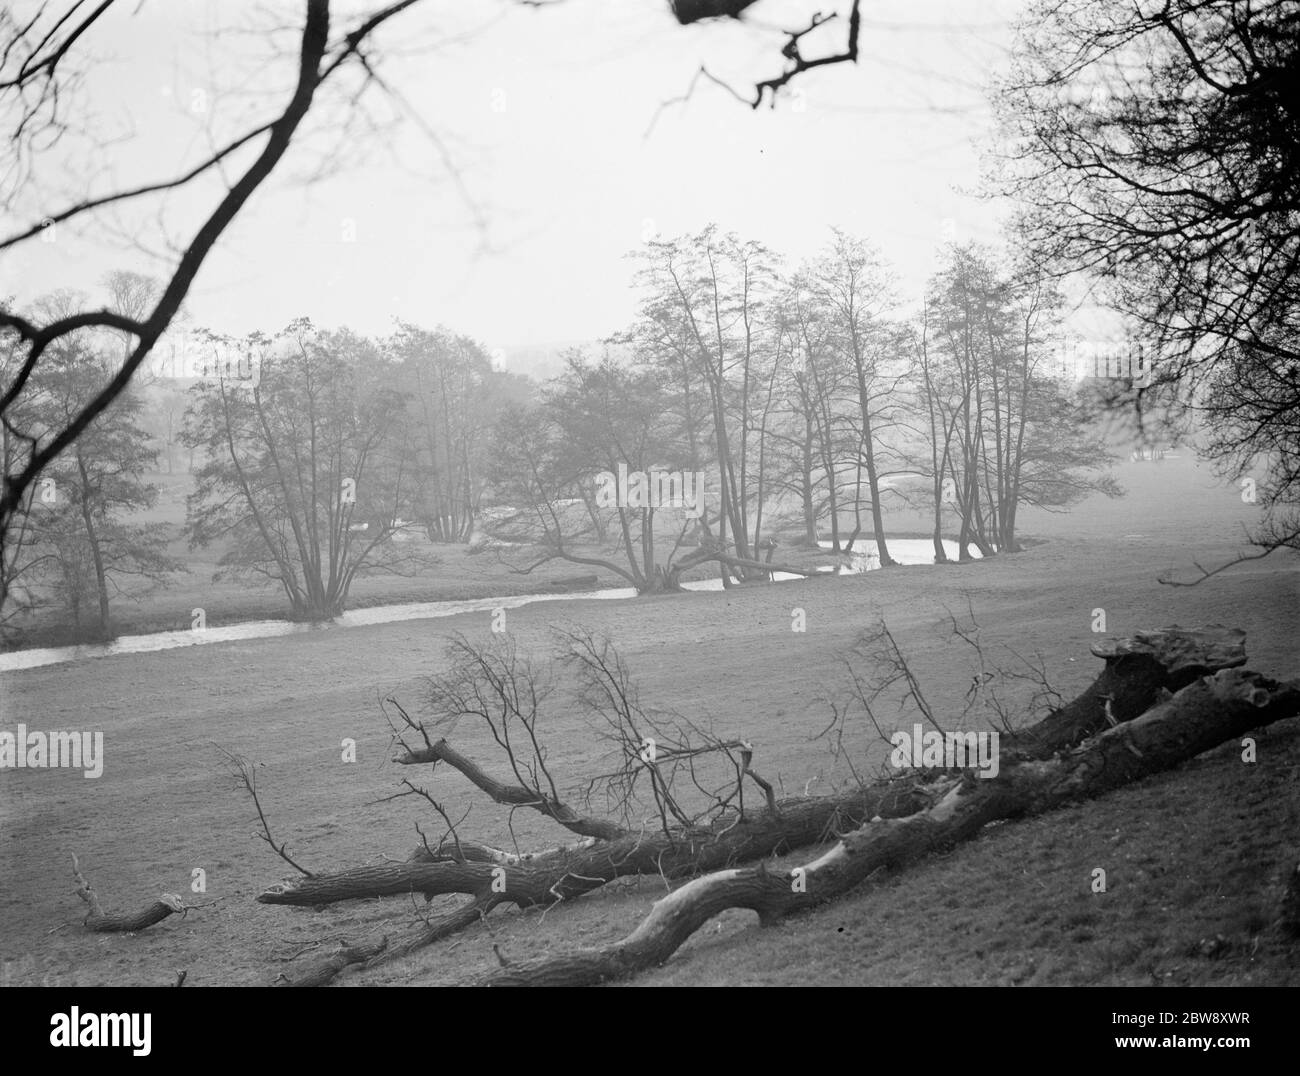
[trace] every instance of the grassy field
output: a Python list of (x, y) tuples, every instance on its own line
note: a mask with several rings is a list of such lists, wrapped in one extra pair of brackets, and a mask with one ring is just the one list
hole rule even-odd
[[(480, 614), (90, 660), (0, 676), (0, 728), (103, 729), (107, 762), (98, 781), (67, 770), (0, 771), (0, 982), (164, 985), (186, 968), (191, 985), (267, 983), (339, 941), (401, 935), (417, 918), (409, 899), (374, 900), (315, 911), (264, 907), (252, 898), (287, 869), (257, 838), (253, 805), (227, 774), (217, 745), (255, 759), (264, 808), (296, 859), (317, 871), (406, 855), (416, 842), (413, 823), (429, 821), (412, 800), (380, 804), (410, 772), (394, 765), (377, 699), (390, 692), (418, 711), (423, 677), (444, 667), (446, 635), (488, 636), (489, 615)], [(826, 790), (849, 775), (816, 736), (845, 680), (841, 656), (858, 632), (884, 616), (941, 713), (958, 714), (969, 678), (968, 655), (947, 639), (947, 612), (973, 607), (987, 645), (1038, 653), (1067, 698), (1089, 683), (1100, 666), (1088, 653), (1094, 609), (1105, 609), (1108, 632), (1218, 622), (1245, 628), (1250, 667), (1276, 677), (1300, 676), (1299, 571), (1291, 553), (1242, 565), (1193, 589), (1157, 585), (1161, 570), (1231, 557), (1255, 511), (1187, 456), (1119, 467), (1127, 498), (1089, 501), (1068, 515), (1026, 514), (1023, 533), (1044, 540), (1021, 554), (964, 565), (910, 567), (849, 577), (624, 601), (544, 601), (509, 612), (507, 626), (522, 649), (547, 654), (555, 623), (609, 632), (636, 674), (646, 701), (680, 710), (755, 744), (755, 765), (792, 795)], [(1171, 984), (1298, 982), (1296, 951), (1269, 926), (1283, 873), (1300, 858), (1300, 722), (1289, 721), (1259, 735), (1259, 762), (1246, 766), (1232, 745), (1099, 801), (993, 829), (976, 841), (900, 876), (879, 878), (846, 901), (766, 930), (740, 911), (718, 918), (642, 984)], [(501, 910), (488, 925), (349, 983), (451, 983), (494, 965), (493, 941), (512, 959), (619, 937), (645, 913), (664, 885), (645, 878), (545, 913)], [(163, 890), (209, 904), (134, 937), (86, 934), (70, 874), (74, 851), (110, 911), (133, 908)], [(598, 767), (600, 749), (577, 712), (556, 711), (545, 731), (554, 770), (575, 786)], [(461, 831), (506, 846), (512, 839), (505, 815), (440, 768), (431, 785), (452, 811), (474, 807)], [(564, 835), (538, 819), (518, 817), (513, 832), (523, 848), (553, 843)], [(462, 721), (454, 740), (472, 758), (493, 759), (486, 733)], [(859, 728), (857, 766), (877, 767), (886, 752)], [(1091, 871), (1106, 868), (1108, 893), (1090, 892)], [(807, 633), (790, 632), (792, 608), (806, 610)], [(206, 871), (207, 894), (189, 893), (194, 868)], [(342, 763), (340, 742), (356, 739), (358, 762)]]

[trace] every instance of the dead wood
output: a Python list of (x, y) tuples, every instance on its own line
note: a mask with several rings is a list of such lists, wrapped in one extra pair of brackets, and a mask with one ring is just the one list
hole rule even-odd
[[(656, 875), (672, 881), (806, 848), (875, 819), (901, 819), (928, 809), (952, 787), (954, 776), (936, 772), (907, 773), (838, 795), (778, 800), (765, 780), (766, 811), (727, 811), (705, 826), (676, 826), (638, 834), (606, 821), (582, 816), (551, 794), (496, 779), (442, 739), (426, 739), (423, 747), (408, 747), (394, 760), (405, 765), (447, 763), (498, 804), (535, 809), (585, 839), (568, 846), (530, 853), (512, 853), (460, 838), (436, 849), (421, 847), (407, 862), (360, 866), (272, 885), (256, 898), (262, 903), (310, 906), (383, 896), (465, 894), (471, 898), (462, 908), (426, 925), (403, 944), (330, 969), (334, 958), (297, 981), (326, 982), (344, 966), (387, 962), (473, 924), (502, 902), (531, 908), (576, 898), (623, 876)], [(1048, 758), (1101, 731), (1133, 720), (1172, 693), (1204, 674), (1245, 663), (1244, 632), (1216, 625), (1200, 629), (1167, 628), (1101, 641), (1091, 648), (1106, 664), (1095, 682), (1074, 700), (1001, 742), (1004, 764)], [(744, 743), (743, 770), (750, 775), (751, 746)]]
[(109, 914), (104, 912), (93, 888), (80, 871), (77, 855), (73, 854), (74, 876), (78, 884), (77, 895), (88, 905), (88, 911), (83, 923), (89, 931), (106, 933), (115, 932), (135, 932), (143, 930), (177, 913), (184, 914), (186, 910), (181, 898), (177, 894), (164, 893), (146, 907), (134, 913), (122, 914)]
[(1196, 681), (1134, 720), (1109, 728), (1094, 738), (1049, 761), (1024, 761), (1004, 768), (995, 779), (953, 778), (945, 797), (932, 808), (904, 819), (882, 819), (865, 824), (807, 865), (780, 874), (760, 867), (722, 871), (695, 879), (657, 902), (642, 923), (624, 939), (610, 945), (528, 961), (517, 961), (482, 978), (480, 985), (575, 986), (628, 977), (664, 962), (696, 931), (718, 913), (733, 907), (754, 910), (764, 924), (838, 898), (881, 870), (900, 870), (932, 853), (971, 839), (991, 822), (1035, 815), (1072, 801), (1093, 797), (1177, 765), (1245, 732), (1300, 714), (1300, 681), (1281, 684), (1249, 671), (1229, 669)]

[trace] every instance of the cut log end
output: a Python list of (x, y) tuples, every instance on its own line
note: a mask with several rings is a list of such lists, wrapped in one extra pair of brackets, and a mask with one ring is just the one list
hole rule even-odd
[(1140, 654), (1152, 657), (1171, 674), (1192, 670), (1211, 672), (1245, 665), (1245, 631), (1216, 624), (1196, 629), (1189, 629), (1174, 625), (1159, 629), (1135, 632), (1127, 637), (1108, 637), (1093, 644), (1090, 649), (1093, 654), (1108, 661), (1114, 661), (1124, 656)]

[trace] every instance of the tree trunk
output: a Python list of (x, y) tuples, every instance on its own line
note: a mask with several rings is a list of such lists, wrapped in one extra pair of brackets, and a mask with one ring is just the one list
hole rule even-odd
[(862, 405), (862, 416), (864, 425), (863, 438), (863, 448), (868, 479), (868, 488), (871, 500), (871, 511), (873, 532), (878, 551), (880, 566), (884, 568), (897, 564), (889, 554), (885, 534), (880, 498), (880, 492), (874, 448), (874, 437), (871, 428), (867, 402), (864, 398)]
[(585, 483), (579, 486), (579, 493), (582, 499), (592, 525), (594, 535), (599, 542), (604, 543), (608, 537), (608, 527), (607, 520), (597, 510), (592, 492)]
[(617, 878), (639, 875), (681, 879), (736, 862), (750, 861), (814, 844), (844, 826), (857, 826), (876, 815), (911, 815), (932, 801), (919, 782), (909, 777), (882, 789), (861, 790), (838, 797), (817, 797), (780, 803), (777, 813), (769, 811), (710, 830), (670, 836), (662, 833), (631, 834), (611, 842), (585, 841), (569, 848), (522, 856), (461, 842), (462, 860), (432, 859), (423, 847), (407, 863), (360, 867), (334, 874), (305, 877), (270, 887), (256, 897), (259, 903), (316, 906), (344, 900), (387, 895), (465, 893), (472, 898), (456, 910), (430, 922), (399, 946), (386, 946), (386, 938), (361, 948), (370, 955), (341, 960), (337, 953), (292, 979), (286, 985), (324, 985), (351, 963), (372, 968), (407, 955), (475, 924), (501, 902), (525, 907), (548, 906), (592, 891)]
[(801, 444), (799, 470), (801, 507), (804, 526), (804, 540), (809, 548), (817, 548), (818, 538), (814, 505), (813, 460), (813, 428), (811, 414), (805, 410), (804, 419), (804, 438)]
[(419, 893), (427, 897), (457, 893), (529, 907), (545, 906), (590, 892), (617, 878), (644, 875), (678, 879), (735, 862), (745, 862), (817, 843), (838, 827), (861, 824), (876, 815), (907, 816), (932, 802), (920, 782), (907, 777), (836, 797), (817, 797), (779, 801), (777, 814), (764, 810), (742, 820), (730, 817), (723, 826), (690, 832), (640, 832), (609, 841), (589, 841), (545, 853), (521, 856), (463, 842), (461, 861), (450, 846), (434, 860), (423, 848), (408, 862), (362, 866), (335, 873), (300, 877), (270, 886), (255, 898), (262, 904), (313, 907), (354, 899)]
[[(446, 763), (499, 804), (534, 808), (585, 839), (572, 845), (521, 856), (460, 839), (432, 851), (422, 847), (405, 863), (371, 865), (296, 879), (270, 887), (256, 898), (260, 903), (308, 906), (387, 895), (465, 893), (473, 899), (394, 949), (380, 945), (372, 956), (338, 962), (338, 953), (293, 983), (326, 982), (348, 964), (385, 962), (472, 924), (498, 904), (547, 905), (587, 893), (616, 878), (644, 874), (675, 879), (816, 844), (830, 834), (875, 818), (900, 818), (922, 811), (950, 786), (953, 775), (934, 771), (901, 775), (838, 796), (777, 800), (766, 783), (767, 810), (729, 813), (709, 827), (634, 834), (612, 823), (586, 818), (532, 790), (499, 782), (442, 739), (396, 757), (400, 764)], [(1183, 687), (1201, 674), (1244, 663), (1244, 632), (1212, 625), (1199, 631), (1174, 627), (1100, 641), (1091, 649), (1107, 663), (1096, 681), (1075, 700), (1001, 742), (1001, 757), (1014, 763), (1045, 759), (1114, 723), (1130, 721), (1157, 703), (1171, 686)]]
[(1215, 624), (1201, 629), (1182, 629), (1175, 625), (1164, 629), (1137, 632), (1125, 639), (1110, 637), (1093, 644), (1090, 652), (1106, 661), (1102, 673), (1083, 693), (1036, 724), (1022, 730), (1002, 746), (1003, 755), (1041, 759), (1071, 747), (1111, 725), (1133, 720), (1168, 693), (1183, 688), (1201, 676), (1246, 664), (1245, 632)]
[(1023, 762), (1004, 768), (996, 779), (954, 779), (944, 799), (927, 811), (902, 819), (880, 819), (860, 827), (810, 864), (775, 874), (764, 867), (726, 870), (696, 879), (658, 901), (640, 925), (624, 939), (606, 946), (513, 964), (484, 977), (479, 985), (576, 986), (623, 978), (665, 962), (686, 939), (717, 914), (732, 907), (755, 910), (764, 925), (840, 897), (882, 870), (898, 871), (925, 857), (975, 837), (989, 822), (1033, 816), (1074, 801), (1091, 798), (1176, 765), (1248, 731), (1300, 713), (1300, 681), (1281, 684), (1246, 670), (1231, 669), (1200, 679), (1132, 722), (1116, 726), (1053, 761)]
[(87, 469), (79, 453), (77, 459), (78, 468), (81, 478), (80, 509), (94, 566), (99, 610), (99, 630), (104, 637), (111, 636), (111, 625), (105, 567), (100, 541), (94, 524), (90, 501), (90, 480)]
[[(938, 443), (938, 427), (936, 422), (934, 392), (930, 379), (927, 358), (924, 362), (925, 388), (930, 428), (931, 450), (931, 460), (933, 480), (934, 516), (932, 538), (935, 559), (935, 563), (947, 563), (948, 557), (942, 541), (943, 473), (948, 458), (948, 445), (945, 443), (941, 454)], [(923, 336), (923, 348), (925, 344)]]

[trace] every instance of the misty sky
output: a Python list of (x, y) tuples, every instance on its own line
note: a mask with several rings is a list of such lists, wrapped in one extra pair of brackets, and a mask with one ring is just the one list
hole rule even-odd
[[(917, 295), (945, 238), (992, 240), (1008, 207), (978, 199), (980, 143), (991, 131), (983, 87), (1004, 63), (1018, 3), (959, 0), (873, 0), (865, 5), (861, 62), (803, 75), (775, 110), (754, 111), (702, 80), (688, 102), (659, 107), (684, 93), (701, 62), (748, 97), (755, 81), (780, 71), (780, 27), (799, 25), (831, 4), (760, 0), (748, 21), (680, 28), (662, 0), (572, 0), (541, 11), (488, 0), (456, 4), (429, 1), (398, 17), (378, 40), (381, 74), (403, 103), (369, 90), (371, 129), (343, 128), (340, 85), (271, 182), (261, 189), (204, 267), (187, 305), (194, 323), (231, 333), (278, 329), (296, 315), (377, 334), (390, 330), (394, 316), (469, 333), (493, 348), (593, 340), (625, 326), (636, 306), (627, 252), (652, 231), (672, 236), (713, 222), (764, 242), (796, 261), (815, 252), (833, 224), (872, 240), (896, 266), (903, 295)], [(84, 139), (70, 135), (34, 199), (19, 204), (23, 225), (89, 190), (172, 176), (285, 99), (293, 74), (292, 49), (299, 4), (226, 5), (148, 0), (135, 15), (131, 4), (94, 32), (105, 65), (88, 74), (83, 90), (96, 118)], [(0, 287), (26, 302), (56, 287), (95, 290), (104, 271), (117, 267), (162, 274), (168, 245), (180, 246), (221, 192), (209, 183), (149, 204), (149, 213), (124, 211), (88, 233), (61, 226), (49, 243), (28, 243), (0, 263)], [(845, 26), (831, 23), (805, 51), (841, 48)]]

